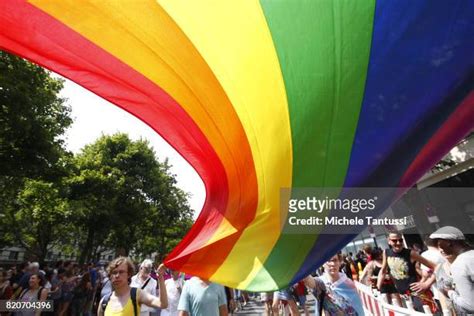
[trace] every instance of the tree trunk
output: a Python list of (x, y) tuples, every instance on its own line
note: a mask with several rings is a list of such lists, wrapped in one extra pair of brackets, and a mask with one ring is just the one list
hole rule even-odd
[(86, 260), (90, 259), (90, 252), (91, 254), (94, 238), (94, 230), (93, 230), (90, 225), (88, 228), (86, 241), (83, 248), (82, 247), (81, 253), (79, 259), (79, 263), (80, 265), (84, 264)]
[(40, 265), (43, 265), (46, 255), (49, 242), (49, 235), (47, 231), (47, 230), (42, 227), (43, 225), (39, 224), (36, 228), (36, 241), (35, 254)]
[(159, 259), (161, 263), (164, 259), (165, 254), (166, 250), (165, 239), (164, 229), (161, 234), (160, 242), (159, 253)]

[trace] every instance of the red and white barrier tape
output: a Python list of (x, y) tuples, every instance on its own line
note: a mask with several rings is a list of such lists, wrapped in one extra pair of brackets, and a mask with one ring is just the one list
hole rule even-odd
[(380, 297), (375, 297), (370, 287), (360, 283), (356, 281), (355, 283), (360, 297), (361, 297), (365, 310), (373, 316), (411, 316), (409, 315), (418, 316), (425, 316), (430, 314), (421, 313), (414, 310), (396, 306), (387, 303)]

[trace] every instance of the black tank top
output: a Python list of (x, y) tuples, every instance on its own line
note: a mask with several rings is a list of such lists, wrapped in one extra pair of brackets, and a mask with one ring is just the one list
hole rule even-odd
[(381, 268), (377, 266), (376, 265), (373, 271), (373, 274), (371, 275), (378, 277), (379, 271), (380, 273)]
[(411, 250), (404, 248), (400, 253), (396, 253), (391, 249), (386, 249), (386, 254), (388, 266), (390, 269), (390, 274), (395, 284), (396, 289), (400, 294), (404, 294), (409, 293), (410, 288), (410, 284), (417, 281), (417, 277), (415, 265), (411, 262), (410, 257)]

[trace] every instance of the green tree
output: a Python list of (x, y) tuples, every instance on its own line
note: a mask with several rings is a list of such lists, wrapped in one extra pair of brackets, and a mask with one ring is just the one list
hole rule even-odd
[(52, 77), (49, 72), (38, 66), (0, 50), (0, 176), (36, 178), (45, 177), (46, 175), (53, 176), (55, 171), (54, 166), (58, 166), (64, 153), (62, 136), (67, 128), (71, 125), (70, 108), (65, 104), (65, 100), (57, 95), (63, 87), (63, 81)]
[[(112, 136), (103, 136), (94, 143), (85, 147), (81, 153), (75, 157), (76, 170), (69, 180), (71, 204), (74, 209), (76, 226), (81, 228), (80, 247), (81, 251), (80, 262), (91, 260), (99, 247), (105, 245), (125, 254), (133, 253), (137, 256), (145, 251), (150, 252), (148, 248), (141, 247), (143, 240), (147, 240), (157, 248), (160, 240), (162, 229), (152, 231), (148, 228), (160, 226), (151, 224), (158, 218), (162, 219), (178, 219), (186, 213), (191, 213), (184, 193), (175, 186), (176, 181), (169, 171), (169, 164), (158, 162), (154, 152), (145, 140), (133, 141), (125, 134), (117, 134)], [(166, 220), (167, 225), (178, 226), (172, 220)], [(152, 232), (160, 233), (160, 235), (144, 235)]]
[(106, 239), (113, 224), (111, 220), (117, 199), (118, 186), (122, 180), (116, 171), (100, 164), (92, 165), (87, 165), (89, 155), (83, 156), (80, 155), (75, 159), (78, 164), (76, 172), (67, 180), (70, 190), (70, 204), (74, 211), (72, 221), (76, 233), (77, 241), (80, 250), (79, 260), (81, 263), (93, 259), (93, 254), (95, 249), (103, 244)]
[[(170, 178), (166, 181), (159, 181), (165, 184), (158, 187), (150, 202), (152, 206), (148, 215), (141, 225), (139, 235), (143, 237), (138, 240), (135, 248), (135, 252), (145, 257), (149, 257), (156, 252), (160, 261), (176, 246), (193, 224), (193, 212), (189, 205), (188, 200), (189, 196), (184, 192), (175, 186), (174, 177), (166, 173)], [(165, 171), (169, 168), (167, 162), (165, 162)]]
[(49, 72), (38, 66), (0, 50), (0, 248), (5, 245), (21, 242), (16, 238), (19, 234), (12, 231), (12, 227), (17, 227), (16, 218), (16, 213), (20, 207), (18, 198), (23, 189), (27, 189), (26, 182), (30, 179), (59, 183), (62, 176), (66, 174), (67, 168), (66, 163), (69, 155), (63, 148), (62, 135), (72, 122), (70, 115), (70, 109), (58, 95), (63, 86), (62, 80), (53, 78)]
[(65, 234), (68, 230), (68, 220), (71, 214), (67, 200), (62, 197), (60, 190), (55, 184), (39, 180), (27, 180), (23, 188), (18, 197), (18, 210), (13, 215), (14, 217), (12, 230), (16, 240), (30, 253), (35, 255), (41, 263), (43, 262), (49, 250), (53, 247), (57, 248), (64, 244), (65, 238)]

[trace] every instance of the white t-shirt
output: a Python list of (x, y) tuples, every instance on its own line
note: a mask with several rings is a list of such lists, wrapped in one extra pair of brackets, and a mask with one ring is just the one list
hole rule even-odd
[(455, 291), (449, 291), (448, 294), (450, 298), (453, 302), (456, 308), (468, 313), (474, 313), (474, 249), (460, 254), (451, 265), (451, 273), (453, 278), (453, 282), (455, 287)]
[[(440, 264), (444, 263), (446, 261), (439, 251), (434, 249), (429, 248), (429, 249), (425, 251), (420, 255), (423, 257), (432, 262), (437, 266)], [(430, 268), (422, 264), (421, 263), (421, 268), (423, 271), (427, 271), (431, 269)]]
[[(442, 264), (446, 261), (445, 259), (437, 249), (427, 248), (429, 249), (425, 251), (420, 255), (423, 257), (428, 260), (432, 262), (437, 266), (440, 264)], [(431, 291), (433, 292), (433, 296), (435, 299), (439, 299), (439, 292), (434, 283), (431, 287)], [(430, 270), (430, 268), (422, 264), (421, 263), (420, 268), (425, 272)]]
[(167, 291), (168, 304), (168, 308), (163, 310), (162, 309), (161, 316), (177, 316), (179, 315), (178, 306), (179, 300), (181, 295), (180, 290), (177, 289), (180, 288), (182, 292), (184, 283), (182, 279), (172, 280), (174, 279), (167, 279), (165, 282), (166, 291)]
[(44, 288), (48, 290), (49, 291), (51, 291), (52, 285), (50, 281), (46, 281), (46, 285), (45, 283)]
[[(148, 283), (147, 282), (148, 279), (143, 282), (142, 281), (138, 276), (138, 274), (134, 276), (131, 279), (130, 287), (133, 287), (141, 289), (153, 295), (156, 296), (157, 281), (154, 279), (150, 277)], [(146, 305), (142, 304), (140, 308), (141, 313), (149, 313), (154, 311), (154, 309), (153, 308)], [(146, 283), (147, 283), (145, 287), (142, 289), (142, 286)]]

